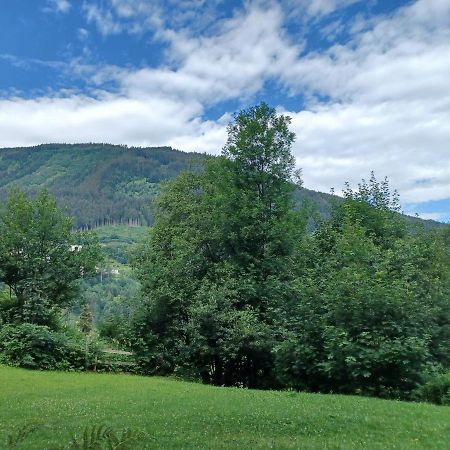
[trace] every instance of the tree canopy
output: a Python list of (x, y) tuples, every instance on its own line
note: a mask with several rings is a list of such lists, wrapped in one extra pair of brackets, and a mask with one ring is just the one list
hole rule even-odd
[[(275, 292), (281, 293), (289, 258), (293, 248), (293, 231), (300, 215), (292, 210), (294, 162), (290, 149), (295, 135), (288, 130), (289, 117), (277, 115), (274, 109), (262, 104), (239, 113), (228, 129), (228, 139), (220, 158), (210, 161), (202, 173), (184, 173), (174, 181), (166, 185), (157, 202), (157, 219), (149, 241), (135, 260), (135, 269), (142, 284), (146, 307), (138, 324), (142, 338), (146, 343), (143, 353), (152, 356), (148, 364), (158, 370), (163, 366), (169, 372), (181, 367), (192, 367), (205, 381), (223, 384), (264, 385), (271, 376), (273, 335), (271, 325), (273, 318), (270, 301)], [(153, 357), (165, 364), (155, 363)]]
[(260, 387), (284, 386), (327, 392), (365, 393), (382, 396), (411, 398), (415, 389), (429, 374), (448, 369), (450, 275), (448, 263), (450, 252), (446, 232), (428, 232), (419, 226), (412, 231), (400, 214), (397, 194), (391, 191), (387, 180), (378, 183), (373, 173), (369, 181), (363, 180), (355, 191), (346, 186), (343, 200), (336, 203), (330, 220), (320, 220), (314, 232), (307, 232), (307, 209), (294, 210), (295, 167), (291, 146), (295, 137), (289, 129), (290, 119), (264, 104), (239, 112), (228, 128), (228, 138), (220, 157), (209, 161), (202, 172), (185, 172), (164, 187), (156, 202), (156, 221), (148, 241), (142, 245), (133, 262), (135, 272), (142, 285), (142, 305), (134, 321), (135, 349), (145, 372), (187, 374), (215, 384)]
[(59, 309), (72, 303), (80, 293), (79, 281), (82, 277), (94, 272), (99, 256), (99, 248), (94, 236), (86, 233), (72, 233), (73, 222), (63, 211), (57, 208), (55, 199), (47, 191), (43, 191), (33, 200), (21, 191), (15, 190), (10, 193), (6, 206), (0, 215), (0, 280), (10, 288), (12, 306), (8, 312), (9, 320), (41, 324), (49, 324)]

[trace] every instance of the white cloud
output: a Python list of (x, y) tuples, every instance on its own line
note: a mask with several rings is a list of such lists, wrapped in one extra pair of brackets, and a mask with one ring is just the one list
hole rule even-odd
[(299, 48), (290, 45), (281, 28), (283, 15), (279, 8), (268, 10), (257, 8), (251, 8), (243, 14), (239, 14), (219, 25), (217, 36), (190, 38), (182, 32), (170, 34), (170, 63), (167, 67), (124, 72), (120, 74), (120, 82), (125, 92), (130, 96), (161, 95), (189, 100), (201, 101), (205, 105), (216, 103), (221, 100), (250, 96), (260, 90), (268, 77), (276, 76), (279, 67), (294, 62)]
[(45, 12), (68, 13), (72, 6), (69, 0), (47, 0), (47, 5), (44, 9)]
[[(450, 157), (447, 144), (450, 136), (445, 124), (450, 118), (449, 112), (443, 118), (439, 112), (435, 112), (436, 120), (427, 127), (423, 125), (423, 115), (432, 120), (433, 111), (423, 107), (412, 109), (409, 102), (397, 102), (372, 105), (350, 104), (341, 104), (337, 103), (317, 107), (313, 110), (290, 114), (293, 118), (293, 129), (297, 134), (297, 141), (294, 147), (299, 163), (303, 167), (305, 186), (312, 186), (319, 190), (326, 191), (332, 186), (339, 190), (346, 179), (354, 185), (363, 177), (368, 177), (371, 170), (375, 170), (379, 177), (388, 176), (395, 188), (399, 190), (405, 202), (417, 202), (442, 199), (450, 197)], [(426, 184), (422, 180), (430, 180)]]
[[(214, 128), (216, 124), (203, 123), (196, 118), (201, 109), (198, 105), (186, 105), (168, 100), (150, 99), (141, 100), (105, 94), (102, 98), (95, 99), (73, 95), (66, 98), (44, 98), (29, 100), (15, 98), (0, 101), (0, 134), (3, 140), (2, 145), (13, 146), (32, 145), (44, 142), (107, 142), (146, 146), (151, 145), (169, 145), (185, 136), (199, 136)], [(19, 119), (26, 117), (26, 126)]]
[[(312, 2), (250, 1), (230, 18), (218, 18), (213, 29), (198, 36), (180, 26), (171, 28), (161, 3), (141, 0), (109, 0), (112, 9), (101, 9), (94, 3), (84, 3), (84, 9), (89, 21), (96, 24), (104, 35), (123, 32), (124, 21), (135, 21), (140, 14), (139, 26), (152, 27), (167, 44), (167, 61), (159, 67), (138, 69), (70, 65), (72, 71), (90, 79), (98, 90), (94, 98), (75, 96), (28, 100), (17, 98), (0, 101), (0, 145), (20, 145), (54, 141), (77, 142), (96, 141), (142, 145), (171, 145), (184, 150), (219, 152), (225, 140), (225, 117), (218, 121), (203, 120), (204, 109), (225, 100), (240, 100), (244, 104), (254, 103), (268, 79), (280, 83), (293, 95), (304, 94), (310, 100), (305, 110), (292, 108), (293, 128), (297, 135), (294, 151), (308, 187), (324, 191), (333, 186), (338, 190), (346, 180), (354, 183), (374, 170), (380, 178), (386, 174), (407, 204), (450, 198), (450, 92), (448, 88), (448, 75), (450, 71), (450, 3), (446, 0), (420, 0), (399, 10), (394, 14), (365, 21), (360, 18), (358, 27), (354, 27), (348, 43), (305, 54), (304, 42), (295, 42), (285, 29), (287, 17), (296, 6), (312, 16), (327, 15), (347, 6), (354, 1), (318, 0)], [(117, 83), (117, 93), (105, 93), (100, 88), (105, 81)], [(193, 8), (204, 0), (190, 0), (185, 4)], [(184, 18), (172, 18), (182, 24)]]
[(88, 23), (94, 23), (97, 27), (101, 34), (105, 36), (113, 34), (118, 34), (122, 32), (123, 28), (122, 24), (117, 21), (114, 17), (110, 10), (106, 10), (101, 8), (95, 4), (91, 3), (83, 3), (83, 9), (85, 12)]
[(295, 150), (304, 169), (305, 184), (324, 191), (330, 186), (341, 187), (344, 179), (355, 183), (373, 169), (381, 176), (387, 175), (399, 190), (405, 203), (444, 199), (450, 197), (450, 152), (448, 145), (450, 138), (450, 92), (448, 88), (448, 75), (450, 71), (450, 2), (435, 0), (421, 0), (392, 16), (379, 19), (371, 29), (357, 34), (346, 46), (336, 45), (324, 52), (306, 55), (279, 75), (292, 92), (314, 91), (330, 98), (328, 103), (311, 103), (309, 111), (291, 112), (298, 138)]
[[(150, 32), (160, 38), (164, 37), (165, 30), (170, 29), (190, 31), (193, 35), (207, 30), (211, 27), (215, 27), (217, 23), (223, 16), (221, 7), (225, 4), (225, 0), (106, 0), (100, 4), (94, 0), (86, 0), (85, 5), (87, 10), (93, 7), (102, 12), (102, 16), (108, 16), (108, 21), (113, 20), (117, 25), (122, 24), (121, 31), (134, 34)], [(98, 21), (99, 29), (103, 32), (106, 28)]]
[(292, 15), (306, 19), (323, 17), (335, 12), (336, 11), (356, 3), (361, 2), (361, 0), (283, 0), (284, 5), (291, 15)]

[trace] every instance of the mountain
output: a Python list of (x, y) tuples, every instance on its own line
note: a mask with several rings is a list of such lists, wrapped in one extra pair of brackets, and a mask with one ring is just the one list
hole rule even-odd
[[(56, 197), (60, 206), (66, 208), (69, 214), (74, 217), (76, 226), (80, 228), (93, 228), (104, 225), (120, 224), (135, 225), (147, 225), (153, 222), (151, 201), (159, 191), (161, 181), (176, 177), (181, 171), (199, 165), (206, 156), (201, 154), (180, 152), (169, 147), (138, 148), (104, 144), (51, 144), (32, 147), (0, 149), (0, 201), (5, 199), (9, 190), (14, 186), (33, 194), (44, 188), (49, 189)], [(304, 189), (298, 194), (299, 198), (307, 197), (317, 202), (322, 213), (326, 214), (329, 210), (331, 196)]]
[[(120, 145), (100, 144), (46, 144), (33, 147), (0, 149), (0, 201), (4, 201), (10, 188), (17, 187), (33, 194), (46, 187), (56, 196), (60, 207), (65, 208), (74, 219), (77, 228), (94, 228), (106, 225), (150, 225), (153, 221), (151, 206), (152, 200), (159, 191), (161, 182), (175, 177), (183, 170), (199, 167), (207, 155), (195, 153), (187, 153), (167, 147), (134, 148)], [(318, 212), (324, 217), (329, 217), (333, 195), (317, 192), (303, 188), (297, 191), (295, 195), (297, 204), (306, 199), (316, 203)], [(430, 227), (438, 222), (426, 221)]]
[(32, 194), (44, 188), (49, 189), (56, 197), (60, 206), (66, 208), (69, 214), (73, 216), (77, 227), (85, 227), (89, 228), (109, 224), (145, 225), (151, 223), (153, 219), (149, 206), (153, 197), (158, 193), (161, 181), (175, 177), (181, 170), (189, 168), (200, 155), (186, 153), (166, 147), (142, 148), (131, 148), (123, 146), (100, 144), (51, 144), (33, 147), (0, 149), (0, 200), (4, 199), (11, 188), (16, 186)]

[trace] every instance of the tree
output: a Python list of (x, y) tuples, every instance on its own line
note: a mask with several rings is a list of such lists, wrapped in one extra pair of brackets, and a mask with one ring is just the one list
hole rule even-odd
[(92, 332), (93, 326), (93, 316), (90, 307), (88, 303), (84, 304), (80, 315), (78, 325), (81, 331), (86, 335), (87, 335)]
[(252, 263), (263, 264), (276, 255), (284, 255), (290, 251), (289, 233), (285, 233), (284, 227), (290, 227), (289, 218), (292, 214), (293, 200), (292, 195), (294, 188), (293, 180), (296, 175), (295, 168), (295, 160), (291, 152), (291, 147), (296, 135), (289, 130), (290, 118), (282, 115), (278, 116), (274, 109), (263, 103), (261, 105), (242, 111), (235, 116), (235, 121), (228, 126), (228, 139), (222, 153), (226, 161), (219, 169), (218, 179), (222, 181), (221, 190), (227, 197), (222, 208), (227, 216), (223, 222), (227, 227), (225, 233), (227, 250), (245, 267)]
[(79, 279), (94, 272), (100, 254), (98, 245), (94, 236), (89, 234), (72, 232), (72, 220), (57, 207), (55, 199), (46, 191), (42, 191), (34, 201), (22, 192), (15, 190), (10, 192), (6, 207), (0, 216), (0, 280), (9, 287), (11, 297), (14, 301), (14, 307), (8, 316), (15, 321), (47, 325), (51, 325), (60, 308), (70, 305), (79, 296)]
[(277, 371), (283, 383), (295, 388), (326, 392), (361, 393), (387, 397), (411, 398), (413, 390), (422, 382), (425, 373), (448, 367), (450, 271), (448, 266), (449, 248), (443, 236), (417, 229), (408, 234), (405, 219), (400, 217), (397, 207), (390, 202), (391, 197), (386, 180), (380, 187), (373, 175), (370, 184), (362, 183), (356, 192), (347, 189), (344, 203), (338, 204), (330, 222), (323, 224), (313, 235), (305, 237), (300, 248), (297, 263), (297, 292), (285, 306), (285, 314), (281, 325), (285, 327), (284, 339), (277, 349)]
[(191, 367), (206, 382), (231, 385), (268, 386), (272, 381), (273, 358), (271, 351), (276, 335), (272, 326), (277, 302), (281, 302), (290, 278), (290, 258), (298, 232), (303, 229), (304, 221), (293, 209), (292, 201), (294, 170), (294, 159), (290, 151), (295, 136), (288, 128), (290, 117), (277, 115), (275, 110), (264, 104), (239, 112), (228, 128), (228, 138), (221, 157), (209, 160), (203, 172), (181, 174), (177, 179), (164, 187), (156, 203), (157, 209), (156, 221), (149, 240), (141, 249), (134, 262), (135, 271), (142, 284), (144, 305), (135, 323), (141, 355), (147, 358), (147, 370), (162, 373)]
[(381, 245), (386, 248), (393, 244), (397, 240), (407, 235), (407, 222), (402, 214), (397, 191), (391, 192), (387, 178), (380, 182), (376, 179), (375, 173), (372, 170), (369, 182), (364, 179), (358, 184), (358, 190), (352, 190), (347, 182), (346, 188), (343, 192), (344, 196), (344, 200), (343, 204), (335, 208), (332, 214), (334, 228), (338, 228), (344, 221), (345, 217), (354, 223), (360, 223), (366, 231), (366, 234), (373, 238), (376, 243)]

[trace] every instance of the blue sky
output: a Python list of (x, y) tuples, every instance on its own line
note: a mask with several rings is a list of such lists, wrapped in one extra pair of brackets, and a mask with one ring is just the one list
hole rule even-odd
[(181, 150), (219, 153), (226, 139), (226, 126), (235, 111), (265, 101), (292, 117), (292, 128), (297, 137), (293, 150), (303, 174), (305, 187), (327, 192), (334, 186), (338, 192), (346, 180), (354, 185), (373, 170), (379, 178), (386, 176), (399, 192), (405, 212), (450, 222), (450, 2), (446, 0), (232, 0), (13, 0), (4, 2), (0, 17), (0, 146), (20, 146), (51, 142), (107, 142), (141, 146), (170, 145)]

